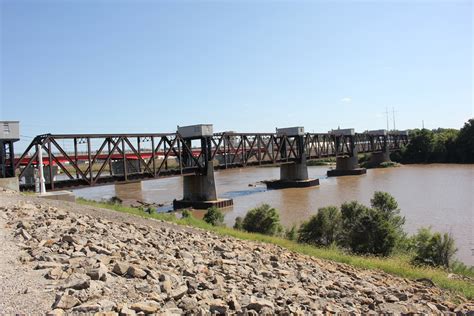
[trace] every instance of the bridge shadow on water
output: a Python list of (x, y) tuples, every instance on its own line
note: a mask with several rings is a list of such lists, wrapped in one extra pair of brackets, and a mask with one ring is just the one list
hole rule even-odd
[(225, 198), (235, 198), (243, 196), (246, 196), (267, 191), (267, 188), (264, 186), (256, 186), (245, 190), (241, 190), (233, 191), (226, 192), (220, 195), (220, 197)]

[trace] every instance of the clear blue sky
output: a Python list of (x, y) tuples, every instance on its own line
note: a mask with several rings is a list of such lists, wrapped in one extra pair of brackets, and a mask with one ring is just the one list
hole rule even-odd
[(275, 127), (302, 125), (309, 131), (326, 131), (332, 128), (354, 127), (358, 130), (386, 128), (385, 109), (395, 107), (397, 129), (420, 127), (423, 119), (426, 127), (460, 127), (473, 113), (473, 6), (471, 1), (308, 2), (232, 1), (213, 2), (177, 1), (1, 1), (1, 81), (0, 120), (21, 120), (21, 134), (31, 136), (43, 133), (154, 132), (174, 131), (177, 125), (213, 123), (215, 131), (273, 131)]

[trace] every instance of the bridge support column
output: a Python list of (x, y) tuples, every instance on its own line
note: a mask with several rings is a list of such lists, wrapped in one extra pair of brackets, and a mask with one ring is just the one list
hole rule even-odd
[[(306, 158), (306, 154), (304, 144), (304, 131), (303, 127), (291, 128), (277, 129), (277, 134), (283, 134), (296, 137), (296, 149), (299, 157), (297, 161), (289, 163), (284, 163), (280, 165), (280, 179), (272, 181), (265, 181), (267, 188), (272, 189), (297, 188), (317, 186), (319, 185), (319, 179), (309, 179)], [(287, 150), (286, 147), (287, 144), (285, 139), (283, 139), (281, 147), (282, 158), (286, 157)]]
[(382, 163), (387, 162), (391, 162), (390, 156), (390, 152), (385, 150), (386, 151), (378, 152), (374, 152), (371, 154), (368, 166), (372, 168), (377, 167), (379, 167)]
[(357, 175), (366, 174), (366, 168), (360, 168), (358, 161), (357, 152), (355, 149), (352, 156), (340, 156), (336, 158), (336, 169), (332, 169), (327, 171), (327, 176), (329, 177), (338, 176)]
[(344, 148), (349, 149), (349, 154), (342, 155), (336, 157), (336, 169), (332, 169), (327, 171), (327, 177), (339, 176), (356, 175), (366, 174), (366, 168), (360, 168), (358, 161), (358, 151), (355, 145), (354, 138), (354, 129), (345, 129), (343, 130), (336, 130), (329, 132), (335, 136), (335, 143), (336, 153), (344, 152)]
[[(183, 200), (173, 200), (173, 209), (191, 208), (198, 209), (206, 209), (214, 206), (218, 208), (223, 208), (233, 206), (233, 199), (219, 199), (217, 195), (214, 173), (214, 164), (211, 158), (211, 149), (212, 125), (198, 125), (196, 126), (191, 126), (178, 128), (178, 133), (184, 138), (187, 143), (188, 148), (191, 148), (191, 139), (201, 139), (201, 149), (203, 152), (203, 157), (204, 167), (199, 173), (183, 177)], [(187, 163), (191, 162), (188, 156)]]
[(267, 188), (272, 189), (297, 188), (310, 187), (319, 185), (319, 179), (309, 179), (306, 161), (306, 156), (301, 160), (303, 161), (288, 164), (284, 164), (280, 165), (280, 179), (272, 181), (266, 181)]

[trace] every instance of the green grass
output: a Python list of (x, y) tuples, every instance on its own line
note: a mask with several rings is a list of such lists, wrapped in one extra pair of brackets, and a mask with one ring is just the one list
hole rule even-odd
[(310, 166), (324, 166), (334, 164), (336, 163), (336, 159), (334, 158), (328, 158), (324, 159), (312, 160), (307, 161), (307, 165)]
[(245, 232), (226, 227), (218, 226), (213, 226), (193, 217), (183, 218), (178, 218), (172, 213), (149, 214), (139, 209), (114, 204), (97, 202), (78, 198), (77, 202), (81, 204), (104, 208), (116, 211), (175, 223), (181, 225), (186, 225), (214, 232), (220, 235), (234, 237), (239, 239), (256, 241), (274, 244), (295, 252), (319, 258), (347, 264), (359, 268), (380, 270), (396, 276), (402, 277), (414, 280), (422, 278), (428, 278), (441, 288), (449, 291), (454, 295), (459, 294), (471, 300), (474, 299), (474, 283), (463, 280), (456, 280), (448, 278), (448, 272), (442, 269), (425, 267), (416, 267), (410, 264), (410, 260), (408, 256), (399, 255), (387, 258), (359, 256), (348, 254), (337, 248), (321, 248), (299, 243), (286, 239), (278, 237)]

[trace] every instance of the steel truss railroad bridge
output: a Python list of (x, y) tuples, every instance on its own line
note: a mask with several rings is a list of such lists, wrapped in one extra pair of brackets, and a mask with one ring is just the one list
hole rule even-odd
[[(326, 133), (304, 133), (304, 128), (277, 129), (276, 133), (238, 133), (234, 132), (212, 133), (212, 125), (198, 125), (178, 129), (177, 133), (155, 134), (47, 134), (36, 136), (22, 155), (14, 160), (14, 168), (21, 181), (21, 189), (34, 189), (34, 183), (23, 181), (40, 163), (38, 156), (42, 156), (47, 190), (55, 190), (159, 178), (179, 175), (204, 177), (208, 183), (210, 170), (273, 164), (303, 166), (306, 170), (306, 161), (334, 157), (338, 158), (336, 169), (358, 169), (357, 156), (360, 152), (386, 155), (400, 149), (409, 142), (408, 132), (388, 132), (384, 130), (359, 133), (354, 133), (354, 129), (336, 130)], [(282, 180), (304, 180), (305, 174), (298, 171), (286, 171), (282, 170)], [(344, 163), (344, 159), (355, 160), (355, 165)], [(202, 185), (193, 180), (193, 187)], [(210, 199), (208, 195), (200, 198)]]

